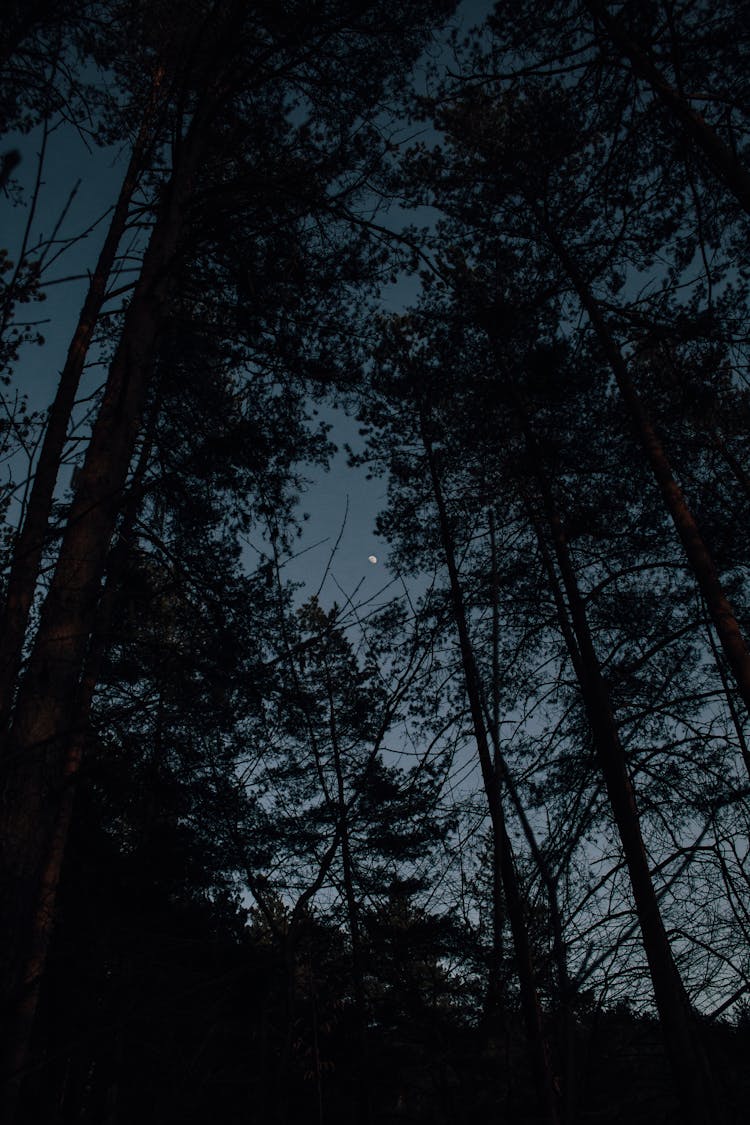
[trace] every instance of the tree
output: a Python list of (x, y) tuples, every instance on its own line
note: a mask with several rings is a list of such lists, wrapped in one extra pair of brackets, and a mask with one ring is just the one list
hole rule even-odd
[[(209, 238), (205, 241), (198, 216), (208, 221), (205, 204), (225, 222), (250, 215), (245, 235), (261, 233), (260, 246), (286, 223), (303, 244), (312, 249), (321, 227), (333, 238), (345, 228), (339, 217), (360, 188), (348, 179), (366, 136), (375, 141), (377, 132), (362, 125), (377, 98), (403, 81), (400, 69), (418, 50), (431, 9), (418, 6), (385, 22), (333, 3), (311, 20), (305, 10), (285, 12), (283, 21), (229, 2), (196, 13), (200, 36), (177, 100), (171, 160), (154, 194), (154, 212), (148, 243), (116, 345), (35, 636), (16, 700), (5, 758), (8, 777), (2, 827), (5, 850), (4, 896), (18, 941), (8, 952), (6, 995), (17, 995), (19, 967), (47, 842), (53, 830), (74, 724), (79, 721), (77, 695), (93, 626), (104, 568), (151, 390), (157, 346), (171, 306), (177, 300), (184, 261), (192, 259), (222, 270)], [(333, 95), (356, 58), (360, 80), (341, 101)], [(282, 309), (260, 299), (249, 306), (272, 320)], [(311, 304), (306, 278), (297, 273), (290, 288), (302, 287), (304, 308)], [(239, 331), (253, 333), (258, 321), (251, 315)], [(384, 38), (393, 45), (393, 52), (383, 52)], [(294, 106), (298, 124), (289, 120)]]
[[(393, 659), (386, 675), (374, 658), (385, 651), (394, 621), (391, 609), (367, 626), (361, 655), (356, 652), (345, 631), (349, 614), (335, 606), (326, 613), (314, 597), (280, 626), (283, 646), (274, 698), (264, 701), (264, 728), (253, 736), (263, 747), (247, 788), (264, 807), (272, 833), (275, 875), (259, 879), (245, 862), (249, 888), (263, 914), (269, 916), (269, 895), (292, 902), (283, 928), (274, 936), (282, 942), (289, 986), (286, 1042), (278, 1067), (279, 1100), (282, 1104), (292, 1058), (292, 1029), (298, 1016), (296, 985), (305, 927), (317, 899), (328, 889), (340, 904), (333, 917), (340, 917), (346, 939), (352, 1027), (357, 1043), (351, 1062), (358, 1089), (359, 1110), (364, 1120), (372, 1114), (375, 1095), (369, 1072), (370, 977), (367, 922), (393, 881), (412, 877), (415, 864), (425, 862), (450, 829), (437, 808), (442, 779), (440, 761), (420, 762), (407, 771), (389, 761), (406, 700), (423, 674), (428, 654), (413, 640), (402, 659)], [(234, 831), (237, 839), (243, 838), (239, 824)]]
[[(638, 812), (610, 696), (595, 649), (585, 609), (567, 547), (563, 521), (554, 502), (534, 433), (523, 405), (521, 388), (514, 387), (515, 375), (506, 372), (506, 342), (491, 330), (492, 320), (486, 328), (494, 355), (494, 378), (501, 386), (496, 397), (511, 410), (510, 420), (498, 419), (494, 425), (511, 426), (524, 437), (526, 464), (530, 467), (533, 493), (538, 490), (546, 524), (562, 582), (555, 597), (597, 757), (628, 868), (659, 1009), (675, 1075), (681, 1083), (688, 1079), (683, 1070), (685, 1058), (691, 1058), (691, 1081), (697, 1082), (693, 1098), (703, 1097), (704, 1108), (696, 1110), (700, 1118), (712, 1096), (710, 1076), (693, 1025), (692, 1012), (671, 951), (645, 853)], [(430, 335), (420, 338), (405, 337), (400, 359), (391, 361), (398, 370), (400, 361), (412, 386), (439, 390), (422, 392), (439, 396), (442, 426), (424, 437), (443, 542), (452, 544), (451, 524), (437, 473), (433, 443), (450, 446), (457, 440), (448, 415), (455, 375), (444, 373), (467, 359), (456, 355), (456, 340), (461, 338), (461, 330), (453, 327), (444, 310), (438, 318), (430, 308), (422, 314), (422, 326), (430, 325)], [(459, 584), (453, 546), (447, 548), (452, 597), (458, 589), (463, 652), (470, 651), (469, 631)], [(460, 458), (465, 466), (467, 457), (487, 458), (487, 451), (476, 450), (478, 431), (472, 430), (473, 448), (470, 454), (466, 436), (459, 431)], [(474, 671), (474, 724), (484, 723), (479, 684)], [(487, 400), (482, 408), (464, 411), (463, 417), (487, 418)], [(518, 342), (510, 336), (508, 352), (512, 364)], [(487, 444), (503, 446), (503, 437), (492, 435)], [(540, 348), (541, 363), (552, 361), (553, 351), (547, 357)], [(559, 580), (552, 569), (548, 575), (554, 587)], [(473, 376), (463, 372), (464, 386)], [(491, 767), (487, 745), (483, 757)]]

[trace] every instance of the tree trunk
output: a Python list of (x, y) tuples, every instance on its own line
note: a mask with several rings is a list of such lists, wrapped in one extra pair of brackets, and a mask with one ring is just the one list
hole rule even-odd
[(60, 809), (65, 756), (75, 731), (76, 705), (105, 565), (139, 431), (160, 324), (168, 300), (184, 202), (203, 147), (210, 118), (198, 113), (189, 129), (154, 226), (132, 302), (128, 309), (61, 544), (57, 564), (42, 610), (39, 628), (18, 696), (9, 741), (0, 814), (0, 839), (2, 845), (0, 905), (8, 930), (3, 949), (2, 980), (4, 1005), (16, 1003), (23, 963), (28, 959), (24, 945)]
[(337, 789), (336, 809), (341, 829), (341, 850), (343, 877), (352, 952), (352, 976), (359, 1044), (359, 1071), (358, 1080), (360, 1107), (359, 1120), (365, 1125), (372, 1121), (372, 1101), (369, 1083), (368, 1056), (367, 1011), (360, 935), (359, 914), (354, 885), (354, 871), (351, 853), (347, 803), (335, 711), (335, 703), (329, 670), (326, 666), (326, 684), (329, 707), (329, 725)]
[(492, 828), (495, 847), (512, 935), (526, 1032), (541, 1111), (549, 1125), (559, 1125), (558, 1095), (551, 1067), (542, 1014), (536, 987), (533, 958), (524, 916), (523, 898), (516, 870), (512, 846), (508, 833), (500, 792), (499, 777), (493, 765), (484, 719), (480, 684), (470, 637), (448, 515), (444, 499), (434, 451), (425, 416), (420, 413), (421, 435), (428, 462), (430, 478), (438, 512), (442, 544), (448, 569), (454, 616), (458, 633), (465, 682)]
[(577, 266), (560, 239), (548, 223), (544, 222), (544, 228), (553, 248), (570, 279), (596, 333), (607, 361), (614, 376), (636, 433), (653, 473), (715, 627), (720, 642), (746, 708), (750, 713), (750, 653), (733, 608), (725, 593), (712, 556), (703, 538), (683, 493), (675, 478), (666, 452), (632, 380), (626, 363), (595, 298)]
[[(540, 460), (539, 451), (527, 420), (522, 418), (528, 448), (534, 464), (554, 550), (567, 602), (575, 645), (571, 658), (579, 683), (597, 758), (627, 865), (665, 1042), (685, 1120), (693, 1125), (713, 1125), (719, 1121), (709, 1065), (698, 1038), (693, 1011), (676, 966), (661, 915), (640, 828), (639, 814), (606, 684), (600, 668), (562, 523)], [(556, 585), (556, 575), (550, 571), (550, 581)]]
[(27, 953), (22, 975), (20, 994), (4, 1025), (0, 1062), (0, 1075), (6, 1076), (0, 1094), (0, 1125), (12, 1125), (23, 1080), (49, 948), (54, 928), (56, 905), (67, 839), (73, 813), (76, 789), (84, 754), (89, 713), (106, 647), (121, 575), (142, 497), (141, 488), (150, 457), (157, 411), (154, 407), (149, 435), (144, 443), (130, 489), (130, 495), (116, 545), (107, 569), (107, 582), (98, 612), (96, 626), (78, 693), (75, 726), (70, 737), (62, 771), (62, 789), (55, 825), (49, 842), (26, 946)]
[(585, 6), (596, 21), (600, 23), (613, 45), (629, 61), (634, 73), (648, 84), (656, 95), (670, 111), (693, 142), (706, 156), (716, 175), (735, 197), (744, 211), (750, 214), (750, 174), (740, 163), (733, 152), (710, 127), (701, 115), (695, 111), (685, 97), (668, 82), (648, 53), (621, 25), (620, 21), (609, 13), (606, 5), (597, 0), (584, 0)]
[(503, 753), (500, 735), (499, 708), (499, 584), (494, 513), (490, 509), (489, 520), (492, 578), (492, 621), (493, 643), (492, 666), (493, 683), (492, 704), (492, 722), (488, 724), (494, 752), (494, 769), (507, 789), (546, 892), (552, 930), (554, 960), (557, 976), (559, 1015), (559, 1044), (563, 1070), (561, 1115), (564, 1122), (573, 1122), (575, 1118), (576, 1086), (574, 1047), (574, 1024), (572, 1008), (573, 991), (568, 970), (567, 953), (558, 894), (558, 881), (553, 875), (549, 862), (541, 850)]
[(94, 330), (106, 296), (106, 289), (127, 222), (130, 204), (140, 176), (148, 160), (155, 136), (164, 70), (160, 68), (153, 74), (151, 96), (137, 136), (110, 223), (68, 351), (54, 400), (49, 411), (47, 423), (24, 518), (15, 540), (0, 630), (0, 738), (8, 725), (30, 611), (37, 582), (55, 489), (72, 410)]

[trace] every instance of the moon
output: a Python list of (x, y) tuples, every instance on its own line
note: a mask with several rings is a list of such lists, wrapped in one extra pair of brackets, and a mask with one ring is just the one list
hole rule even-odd
[(376, 556), (374, 555), (369, 555), (368, 557), (368, 561), (373, 565), (375, 565), (378, 561)]

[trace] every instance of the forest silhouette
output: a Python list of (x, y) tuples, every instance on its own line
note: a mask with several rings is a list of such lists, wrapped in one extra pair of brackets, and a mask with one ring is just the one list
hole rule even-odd
[[(438, 0), (148, 0), (13, 1), (0, 31), (0, 288), (0, 447), (3, 457), (0, 616), (0, 1125), (115, 1125), (127, 1122), (314, 1123), (741, 1125), (750, 1093), (749, 646), (750, 400), (748, 353), (750, 170), (750, 23), (740, 0), (501, 0), (492, 7)], [(389, 579), (375, 596), (327, 595), (341, 535), (323, 572), (289, 581), (305, 521), (299, 498), (332, 461), (331, 418), (342, 411), (360, 427), (348, 463), (382, 484), (378, 556), (362, 551), (362, 570), (386, 563)], [(72, 231), (76, 191), (49, 173), (49, 151), (62, 138), (72, 154), (82, 144), (121, 178), (98, 216)], [(50, 402), (40, 409), (29, 385), (46, 363)], [(58, 365), (44, 336), (67, 340)], [(77, 315), (57, 296), (81, 293)]]

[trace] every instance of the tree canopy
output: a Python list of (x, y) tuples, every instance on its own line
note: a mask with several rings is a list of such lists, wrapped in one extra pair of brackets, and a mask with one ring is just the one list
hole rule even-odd
[[(611, 1121), (737, 1125), (746, 1117), (750, 923), (747, 873), (750, 679), (748, 303), (750, 190), (746, 5), (545, 0), (527, 4), (303, 2), (84, 0), (65, 6), (12, 4), (0, 37), (0, 204), (12, 223), (0, 260), (1, 448), (4, 460), (0, 658), (0, 871), (3, 1125), (138, 1121), (435, 1123)], [(360, 429), (345, 450), (353, 480), (378, 481), (386, 580), (375, 595), (336, 580), (340, 538), (295, 582), (322, 510), (312, 483), (345, 469), (330, 435), (341, 416)], [(100, 217), (71, 234), (77, 190), (48, 180), (50, 151), (59, 143), (114, 171)], [(30, 379), (53, 353), (47, 334), (67, 340), (44, 408)]]

